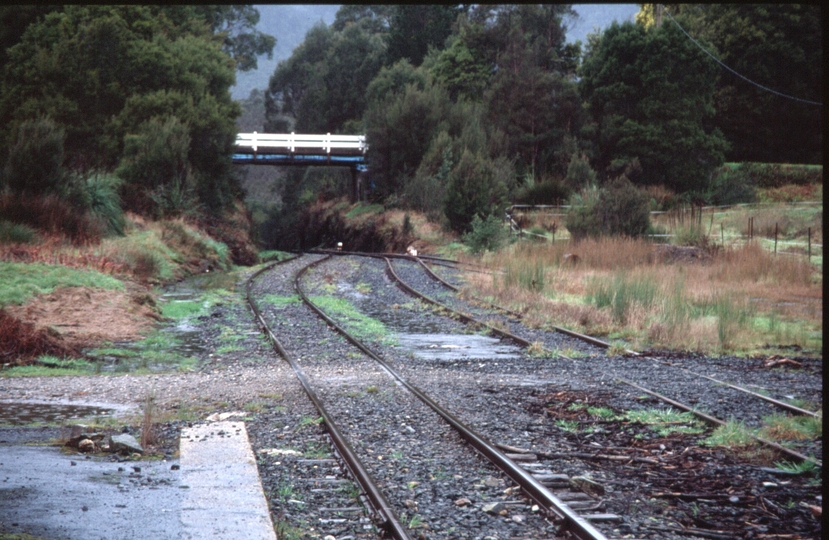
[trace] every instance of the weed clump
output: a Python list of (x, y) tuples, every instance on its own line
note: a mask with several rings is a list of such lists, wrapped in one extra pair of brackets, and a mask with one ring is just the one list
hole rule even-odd
[(4, 310), (0, 308), (0, 352), (4, 359), (10, 358), (13, 364), (20, 366), (30, 364), (38, 357), (42, 355), (49, 355), (61, 357), (72, 356), (79, 356), (80, 352), (63, 341), (57, 332), (51, 329), (38, 328), (32, 323), (28, 323), (14, 317)]

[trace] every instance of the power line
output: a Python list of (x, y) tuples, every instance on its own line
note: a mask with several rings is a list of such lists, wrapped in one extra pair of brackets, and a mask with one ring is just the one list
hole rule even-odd
[(785, 98), (813, 105), (823, 106), (823, 103), (799, 98), (779, 92), (755, 82), (742, 75), (723, 63), (711, 53), (707, 50), (682, 28), (679, 24), (671, 15), (667, 9), (663, 9), (663, 11), (690, 40), (699, 48), (708, 55), (720, 65), (729, 71), (747, 82), (764, 90)]

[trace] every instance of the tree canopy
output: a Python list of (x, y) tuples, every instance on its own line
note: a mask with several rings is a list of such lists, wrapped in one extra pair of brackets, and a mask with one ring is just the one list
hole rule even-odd
[[(670, 6), (666, 8), (693, 38), (710, 43), (708, 50), (730, 69), (718, 67), (720, 74), (712, 103), (716, 111), (712, 124), (721, 130), (732, 146), (726, 157), (731, 161), (783, 162), (796, 163), (822, 163), (822, 136), (824, 95), (822, 22), (820, 6), (816, 4), (710, 4)], [(667, 15), (662, 25), (674, 25)]]
[(214, 208), (228, 202), (236, 190), (230, 166), (230, 154), (235, 137), (234, 120), (240, 107), (230, 99), (229, 89), (235, 82), (235, 70), (255, 67), (255, 57), (272, 51), (274, 40), (253, 30), (259, 14), (248, 6), (89, 6), (71, 5), (41, 13), (23, 13), (28, 24), (19, 37), (6, 28), (6, 37), (17, 42), (7, 50), (0, 88), (0, 118), (5, 128), (0, 133), (0, 147), (5, 153), (20, 124), (39, 118), (49, 118), (66, 132), (64, 150), (68, 167), (74, 171), (113, 170), (125, 158), (125, 140), (147, 132), (147, 126), (174, 120), (187, 133), (186, 157), (203, 203)]
[(604, 32), (596, 45), (588, 51), (580, 72), (581, 78), (579, 88), (591, 121), (585, 128), (585, 133), (594, 146), (594, 159), (600, 174), (611, 177), (636, 158), (642, 167), (640, 182), (646, 184), (661, 184), (680, 192), (704, 188), (714, 168), (722, 163), (727, 144), (720, 131), (709, 127), (714, 114), (713, 95), (718, 74), (717, 67), (672, 24), (650, 29), (634, 23), (614, 24)]

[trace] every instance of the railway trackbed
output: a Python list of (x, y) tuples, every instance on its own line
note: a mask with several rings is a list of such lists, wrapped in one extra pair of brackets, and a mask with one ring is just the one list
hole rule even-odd
[[(747, 370), (721, 359), (634, 357), (607, 357), (602, 347), (561, 333), (533, 330), (481, 303), (465, 301), (411, 260), (339, 256), (322, 262), (297, 281), (307, 297), (332, 319), (326, 323), (302, 303), (292, 285), (300, 268), (323, 257), (309, 255), (263, 272), (249, 289), (272, 333), (300, 368), (361, 465), (327, 453), (327, 436), (314, 413), (309, 415), (304, 451), (261, 453), (260, 468), (277, 522), (288, 528), (300, 523), (339, 539), (373, 537), (382, 533), (428, 538), (523, 538), (582, 537), (723, 538), (789, 534), (794, 530), (802, 537), (820, 537), (820, 523), (811, 514), (821, 503), (819, 482), (812, 473), (793, 474), (773, 466), (774, 460), (791, 459), (769, 450), (753, 450), (753, 458), (701, 443), (714, 429), (684, 415), (658, 417), (668, 409), (651, 395), (619, 380), (641, 383), (643, 373), (659, 391), (676, 390), (700, 409), (755, 425), (776, 406), (724, 385), (722, 381), (822, 403), (820, 362), (798, 370)], [(484, 326), (474, 327), (407, 295), (390, 279), (391, 271), (417, 291), (533, 344), (539, 342), (548, 353), (532, 355), (512, 344), (488, 337)], [(486, 459), (490, 451), (464, 439), (452, 428), (452, 419), (469, 427), (517, 469), (505, 472)], [(354, 469), (363, 468), (376, 482), (380, 498), (350, 480)], [(820, 441), (791, 442), (803, 456), (820, 460)], [(332, 322), (357, 335), (366, 348), (363, 352), (330, 329)], [(450, 419), (439, 417), (417, 397), (421, 392), (446, 409)], [(284, 443), (299, 435), (271, 427)], [(717, 375), (703, 387), (695, 371)], [(446, 280), (455, 279), (450, 268), (439, 267)], [(530, 487), (515, 484), (521, 475), (529, 476)], [(365, 352), (378, 353), (385, 366)], [(263, 444), (276, 435), (260, 435)]]

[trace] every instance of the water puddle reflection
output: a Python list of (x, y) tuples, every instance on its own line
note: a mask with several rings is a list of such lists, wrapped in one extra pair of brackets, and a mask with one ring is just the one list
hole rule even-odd
[(515, 359), (520, 357), (520, 348), (514, 345), (506, 344), (500, 340), (486, 336), (431, 333), (424, 334), (418, 333), (401, 333), (397, 335), (400, 346), (412, 352), (419, 358), (444, 362), (466, 359), (483, 359), (492, 360)]
[(127, 411), (129, 407), (116, 405), (92, 404), (81, 405), (79, 404), (36, 401), (22, 401), (10, 402), (0, 401), (0, 425), (53, 424), (89, 420), (99, 417), (110, 417)]

